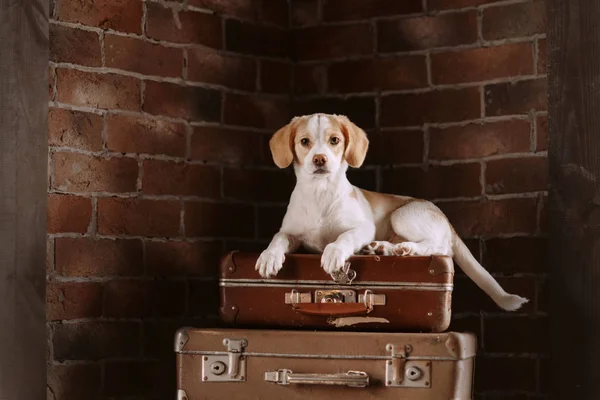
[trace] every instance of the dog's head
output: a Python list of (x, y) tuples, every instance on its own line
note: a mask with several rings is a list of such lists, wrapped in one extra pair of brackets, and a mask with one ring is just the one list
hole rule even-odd
[(361, 166), (364, 161), (368, 148), (369, 142), (364, 131), (349, 120), (346, 116), (323, 114), (313, 114), (293, 118), (291, 122), (277, 131), (269, 142), (274, 162), (280, 168), (285, 168), (293, 163), (297, 174), (309, 175), (316, 178), (334, 175), (349, 166), (357, 168)]

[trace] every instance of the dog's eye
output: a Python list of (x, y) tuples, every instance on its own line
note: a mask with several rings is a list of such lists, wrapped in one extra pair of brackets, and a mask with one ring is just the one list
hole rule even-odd
[(339, 143), (339, 138), (334, 136), (330, 138), (330, 143), (333, 145), (335, 145)]
[(304, 146), (308, 146), (308, 145), (310, 142), (311, 141), (307, 138), (302, 138), (300, 141), (300, 143)]

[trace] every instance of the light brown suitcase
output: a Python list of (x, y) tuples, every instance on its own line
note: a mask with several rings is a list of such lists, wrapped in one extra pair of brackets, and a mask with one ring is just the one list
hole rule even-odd
[(309, 329), (406, 332), (443, 332), (448, 328), (451, 318), (451, 302), (454, 273), (453, 262), (450, 257), (438, 256), (371, 256), (355, 255), (348, 260), (347, 269), (334, 279), (321, 268), (319, 254), (287, 254), (283, 267), (275, 277), (263, 279), (254, 268), (259, 254), (234, 251), (222, 257), (220, 268), (220, 314), (222, 321), (232, 328), (295, 329)]
[(470, 333), (389, 333), (255, 330), (182, 328), (175, 335), (178, 400), (206, 400), (210, 399), (245, 400), (255, 399), (260, 400), (353, 399), (467, 400), (472, 398), (474, 359), (476, 351), (476, 337)]

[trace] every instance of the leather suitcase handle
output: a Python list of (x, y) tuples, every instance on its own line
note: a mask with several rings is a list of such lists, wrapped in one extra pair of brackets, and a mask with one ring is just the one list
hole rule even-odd
[(353, 387), (365, 387), (369, 385), (369, 376), (366, 372), (360, 371), (349, 371), (345, 373), (331, 374), (299, 374), (287, 369), (282, 369), (275, 371), (271, 371), (265, 372), (265, 381), (272, 382), (282, 385), (297, 384), (322, 385), (333, 385)]
[(293, 305), (293, 309), (297, 312), (308, 315), (323, 316), (335, 316), (358, 315), (367, 314), (373, 309), (368, 307), (362, 303), (298, 303)]

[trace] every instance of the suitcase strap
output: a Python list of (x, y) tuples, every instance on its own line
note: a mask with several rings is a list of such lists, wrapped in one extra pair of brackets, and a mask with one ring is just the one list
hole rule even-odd
[(362, 303), (301, 303), (299, 304), (294, 304), (293, 309), (297, 312), (308, 315), (319, 316), (338, 316), (361, 315), (370, 313), (372, 311), (372, 307), (368, 307)]
[(265, 381), (272, 382), (282, 385), (297, 384), (328, 385), (334, 385), (354, 387), (365, 387), (369, 385), (369, 376), (366, 372), (360, 371), (349, 371), (345, 373), (329, 374), (294, 373), (288, 369), (279, 369), (281, 370), (265, 372)]

